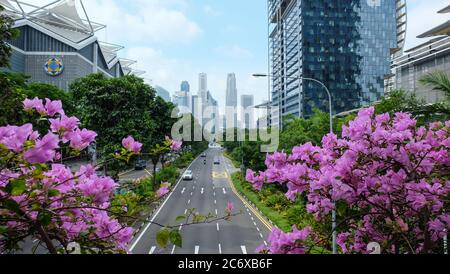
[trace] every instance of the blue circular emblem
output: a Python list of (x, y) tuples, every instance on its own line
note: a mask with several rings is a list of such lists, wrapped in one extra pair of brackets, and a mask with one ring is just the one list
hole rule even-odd
[(64, 64), (61, 58), (52, 58), (47, 60), (44, 66), (44, 69), (47, 74), (51, 76), (56, 76), (61, 75), (64, 69)]

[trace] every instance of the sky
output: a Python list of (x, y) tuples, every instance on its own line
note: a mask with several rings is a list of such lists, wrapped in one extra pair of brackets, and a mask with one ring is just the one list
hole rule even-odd
[[(236, 74), (239, 97), (243, 94), (254, 94), (256, 104), (267, 99), (267, 80), (252, 78), (252, 73), (266, 73), (268, 68), (267, 0), (98, 0), (86, 0), (84, 4), (91, 20), (108, 25), (106, 29), (96, 33), (100, 40), (125, 46), (124, 50), (118, 54), (122, 57), (137, 60), (136, 69), (141, 69), (147, 72), (143, 77), (151, 84), (161, 86), (172, 93), (179, 90), (181, 81), (186, 80), (191, 84), (191, 91), (196, 95), (198, 88), (198, 73), (203, 72), (208, 73), (208, 87), (221, 106), (225, 105), (226, 75), (232, 71)], [(447, 0), (407, 0), (408, 8), (408, 27), (406, 48), (410, 48), (427, 40), (417, 39), (416, 36), (448, 20), (448, 14), (438, 15), (436, 12), (449, 4)], [(36, 3), (47, 3), (52, 2), (47, 0), (26, 0)]]

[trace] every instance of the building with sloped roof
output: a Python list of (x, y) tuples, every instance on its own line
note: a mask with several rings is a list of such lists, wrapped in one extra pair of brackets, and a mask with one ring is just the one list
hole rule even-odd
[[(416, 37), (424, 39), (429, 38), (424, 43), (407, 50), (401, 55), (392, 60), (392, 85), (387, 89), (402, 89), (415, 94), (419, 99), (423, 99), (428, 103), (433, 103), (441, 101), (446, 98), (443, 92), (435, 90), (430, 86), (422, 84), (419, 80), (429, 73), (440, 71), (450, 75), (450, 20)], [(446, 13), (450, 13), (450, 5), (437, 12), (442, 14)]]
[(0, 0), (0, 5), (6, 9), (2, 12), (14, 19), (14, 27), (21, 32), (17, 39), (8, 42), (13, 50), (9, 68), (1, 68), (5, 70), (23, 73), (29, 76), (31, 82), (42, 82), (54, 85), (64, 90), (68, 90), (70, 83), (75, 80), (93, 73), (102, 73), (108, 77), (118, 77), (130, 74), (140, 75), (146, 72), (135, 70), (131, 67), (137, 61), (120, 58), (118, 54), (124, 47), (119, 45), (99, 41), (95, 33), (105, 28), (105, 25), (91, 21), (81, 0), (58, 0), (43, 6), (37, 6), (26, 1)]

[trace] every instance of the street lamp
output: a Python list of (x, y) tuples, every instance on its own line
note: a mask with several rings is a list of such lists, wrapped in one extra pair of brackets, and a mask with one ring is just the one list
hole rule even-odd
[[(284, 77), (282, 78), (289, 79), (293, 79), (311, 81), (316, 83), (322, 86), (325, 90), (328, 96), (329, 100), (329, 105), (330, 125), (330, 134), (333, 134), (333, 121), (332, 102), (332, 98), (331, 93), (327, 87), (324, 83), (316, 79), (305, 77)], [(332, 236), (332, 244), (333, 254), (337, 254), (337, 249), (336, 240), (337, 236), (336, 227), (336, 204), (337, 203), (333, 202), (332, 221), (332, 229), (333, 233)], [(276, 77), (265, 74), (253, 74), (253, 77), (260, 78), (274, 78)], [(280, 113), (279, 115), (281, 119), (281, 124), (282, 122), (282, 114)]]

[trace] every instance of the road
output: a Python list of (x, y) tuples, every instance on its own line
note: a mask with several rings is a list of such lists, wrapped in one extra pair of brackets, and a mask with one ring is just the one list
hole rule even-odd
[[(238, 197), (231, 187), (230, 172), (233, 168), (231, 162), (225, 158), (220, 149), (211, 149), (207, 150), (206, 166), (203, 158), (197, 158), (188, 169), (193, 171), (194, 181), (180, 181), (161, 207), (152, 218), (152, 223), (147, 224), (133, 241), (129, 251), (135, 254), (254, 254), (258, 246), (266, 244), (265, 240), (270, 232), (267, 221), (263, 221), (255, 210), (247, 206), (245, 202)], [(183, 240), (182, 248), (171, 246), (165, 249), (159, 248), (156, 243), (156, 234), (161, 228), (153, 223), (175, 226), (181, 224), (175, 222), (177, 216), (183, 215), (189, 210), (195, 208), (197, 212), (205, 215), (209, 213), (223, 216), (228, 202), (232, 202), (235, 206), (236, 213), (242, 210), (243, 213), (233, 218), (231, 222), (223, 220), (214, 223), (185, 226), (180, 228)], [(215, 156), (221, 160), (219, 165), (213, 164)]]

